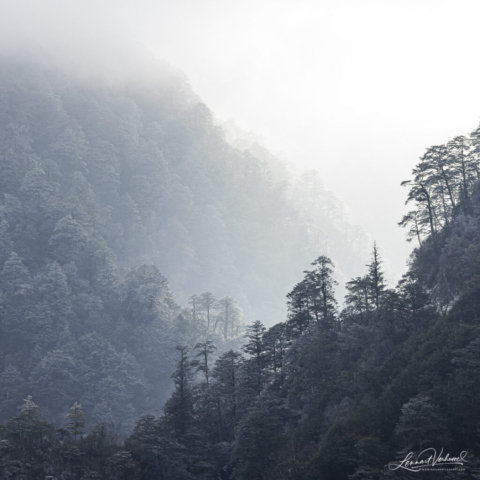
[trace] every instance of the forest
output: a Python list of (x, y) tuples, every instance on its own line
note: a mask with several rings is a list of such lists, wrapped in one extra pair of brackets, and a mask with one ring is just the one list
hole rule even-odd
[[(50, 65), (47, 58), (38, 54), (27, 59), (2, 58), (0, 73), (0, 478), (41, 480), (214, 480), (369, 480), (418, 477), (418, 473), (388, 467), (412, 451), (435, 448), (453, 456), (466, 455), (465, 469), (440, 472), (444, 478), (480, 478), (480, 332), (477, 311), (480, 307), (480, 129), (428, 149), (404, 185), (411, 210), (399, 223), (415, 246), (406, 273), (396, 286), (387, 286), (380, 247), (350, 221), (340, 201), (326, 189), (316, 171), (296, 175), (259, 143), (219, 122), (192, 91), (186, 78), (170, 66), (158, 63), (154, 75), (113, 85), (83, 78)], [(423, 471), (422, 477), (438, 478), (438, 471)]]

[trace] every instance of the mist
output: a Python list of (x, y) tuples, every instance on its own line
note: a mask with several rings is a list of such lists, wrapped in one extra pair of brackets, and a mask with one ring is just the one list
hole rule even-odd
[(412, 2), (355, 1), (289, 2), (242, 2), (206, 0), (194, 3), (186, 1), (132, 2), (124, 0), (120, 2), (2, 1), (1, 52), (26, 50), (40, 46), (57, 58), (58, 64), (79, 70), (85, 75), (107, 75), (109, 79), (146, 76), (149, 66), (149, 53), (183, 71), (202, 100), (223, 120), (233, 119), (243, 129), (259, 135), (267, 147), (296, 168), (319, 170), (328, 188), (345, 201), (354, 223), (359, 223), (370, 236), (377, 240), (387, 260), (389, 280), (393, 282), (405, 271), (405, 260), (410, 248), (397, 224), (404, 212), (405, 193), (398, 180), (407, 178), (427, 145), (445, 142), (453, 136), (476, 128), (480, 103), (477, 86), (480, 75), (475, 59), (478, 36), (475, 21), (479, 9), (475, 2), (428, 1)]
[[(480, 139), (477, 47), (479, 7), (475, 2), (366, 0), (314, 1), (150, 0), (68, 1), (0, 1), (0, 478), (40, 478), (208, 480), (296, 479), (341, 480), (391, 478), (393, 470), (405, 467), (480, 472), (480, 402), (480, 338)], [(446, 456), (431, 463), (420, 456), (440, 445)]]
[(405, 269), (405, 259), (411, 247), (404, 241), (404, 232), (396, 225), (404, 212), (405, 192), (398, 179), (407, 179), (426, 146), (444, 143), (454, 136), (475, 129), (479, 120), (480, 94), (477, 87), (480, 77), (480, 69), (475, 61), (479, 35), (476, 23), (480, 8), (477, 2), (427, 1), (302, 1), (224, 2), (207, 0), (193, 4), (189, 2), (142, 2), (134, 9), (124, 6), (133, 30), (153, 52), (178, 66), (188, 75), (194, 88), (217, 115), (225, 119), (234, 118), (240, 126), (261, 135), (272, 152), (283, 154), (293, 165), (317, 169), (330, 189), (344, 200), (355, 223), (359, 223), (379, 244), (390, 261), (389, 276), (393, 283)]

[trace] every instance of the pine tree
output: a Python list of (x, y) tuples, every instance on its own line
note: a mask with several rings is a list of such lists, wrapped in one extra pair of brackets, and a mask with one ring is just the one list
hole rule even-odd
[(311, 265), (316, 267), (313, 271), (305, 271), (304, 280), (295, 286), (292, 292), (287, 295), (290, 314), (289, 324), (301, 335), (306, 328), (308, 329), (313, 321), (321, 328), (331, 328), (334, 324), (337, 311), (337, 303), (334, 293), (334, 286), (338, 283), (332, 278), (334, 264), (327, 256), (319, 256)]
[(75, 443), (78, 437), (77, 436), (85, 434), (85, 415), (82, 409), (82, 406), (76, 402), (70, 409), (70, 412), (65, 416), (68, 420), (67, 429), (74, 435)]
[(202, 317), (202, 308), (200, 296), (196, 294), (189, 296), (188, 303), (190, 306), (191, 315), (193, 326), (193, 330), (197, 335), (201, 332), (205, 331), (204, 320)]
[(242, 348), (247, 353), (252, 357), (257, 365), (261, 367), (263, 354), (265, 350), (263, 339), (266, 329), (262, 323), (258, 320), (248, 327), (245, 336), (248, 341)]
[(209, 388), (209, 382), (210, 372), (209, 361), (210, 357), (217, 349), (217, 348), (210, 339), (206, 341), (198, 343), (194, 346), (195, 350), (198, 350), (197, 357), (200, 357), (201, 359), (197, 368), (198, 371), (202, 371), (205, 375), (206, 387)]
[(469, 153), (468, 160), (469, 169), (472, 174), (476, 179), (476, 180), (480, 180), (480, 126), (470, 134), (471, 148)]
[(448, 142), (447, 146), (449, 157), (449, 162), (453, 170), (459, 186), (460, 196), (463, 203), (464, 212), (470, 208), (470, 196), (471, 174), (468, 163), (468, 154), (470, 143), (466, 137), (462, 136), (458, 136)]
[(282, 373), (285, 361), (285, 357), (290, 343), (291, 343), (287, 333), (287, 323), (279, 323), (267, 330), (263, 335), (263, 340), (265, 351), (266, 363), (268, 364), (268, 368), (275, 374)]
[(219, 314), (217, 317), (217, 321), (221, 321), (223, 325), (223, 336), (224, 340), (228, 340), (229, 336), (233, 336), (238, 325), (240, 321), (240, 311), (235, 300), (230, 296), (228, 295), (218, 301), (218, 306)]
[(426, 233), (425, 224), (422, 222), (418, 212), (414, 210), (407, 213), (398, 224), (401, 227), (406, 227), (410, 224), (410, 228), (407, 233), (407, 241), (411, 242), (414, 237), (416, 237), (420, 247), (422, 246), (422, 238)]
[(450, 394), (452, 398), (454, 410), (453, 421), (456, 428), (465, 442), (466, 448), (472, 448), (473, 444), (479, 441), (480, 423), (480, 384), (478, 380), (480, 377), (480, 337), (477, 337), (464, 348), (456, 351), (452, 362), (455, 368), (451, 375)]
[(369, 315), (372, 308), (370, 293), (370, 284), (368, 276), (358, 277), (346, 283), (347, 294), (345, 300), (347, 307), (351, 313), (359, 315), (361, 323), (368, 323)]
[(78, 263), (82, 260), (81, 256), (86, 245), (87, 239), (87, 234), (83, 226), (78, 222), (69, 214), (59, 220), (55, 226), (53, 234), (49, 240), (49, 245), (53, 247), (55, 257), (62, 265), (71, 261)]
[(308, 330), (313, 320), (310, 307), (310, 298), (307, 287), (306, 282), (302, 281), (296, 285), (292, 291), (287, 295), (288, 301), (287, 303), (288, 307), (288, 324), (293, 337), (300, 336), (307, 330)]
[(206, 329), (206, 336), (210, 333), (211, 324), (213, 319), (212, 310), (215, 310), (217, 307), (217, 301), (211, 292), (205, 292), (200, 295), (200, 303), (203, 310), (205, 311), (207, 320)]
[(395, 431), (402, 441), (404, 451), (422, 450), (428, 447), (442, 446), (446, 443), (447, 437), (447, 430), (444, 416), (438, 405), (427, 395), (421, 393), (402, 406), (402, 413)]
[(22, 362), (26, 361), (34, 347), (35, 339), (35, 333), (32, 329), (32, 325), (28, 320), (34, 313), (36, 307), (33, 294), (34, 290), (29, 272), (22, 259), (13, 251), (0, 273), (0, 286), (2, 293), (0, 297), (0, 308), (2, 312), (0, 320), (0, 356), (12, 355)]
[(383, 294), (385, 286), (384, 285), (384, 275), (381, 269), (382, 262), (378, 248), (374, 242), (372, 254), (372, 258), (371, 262), (367, 265), (368, 269), (367, 277), (370, 291), (376, 307), (378, 308), (380, 304), (380, 300)]
[(235, 444), (233, 455), (235, 461), (234, 478), (241, 480), (269, 478), (269, 474), (273, 469), (276, 461), (275, 454), (284, 440), (283, 429), (287, 417), (286, 410), (282, 404), (281, 399), (266, 397), (255, 402), (239, 423), (238, 434)]
[(52, 430), (53, 426), (42, 420), (37, 406), (33, 401), (31, 396), (28, 396), (24, 401), (19, 414), (7, 422), (6, 427), (6, 432), (8, 436), (15, 440), (18, 445), (24, 451), (30, 448), (35, 444), (41, 441), (43, 435), (47, 432)]
[(193, 385), (193, 366), (188, 354), (190, 349), (185, 346), (177, 346), (176, 348), (179, 353), (180, 357), (177, 362), (175, 371), (171, 376), (175, 386), (175, 391), (167, 402), (164, 408), (165, 414), (177, 436), (181, 437), (186, 434), (192, 425), (194, 412)]
[(36, 159), (31, 147), (32, 139), (29, 133), (27, 125), (18, 126), (13, 123), (9, 123), (0, 130), (0, 192), (7, 193), (17, 194), (24, 176), (34, 163)]
[(242, 348), (250, 357), (242, 367), (242, 379), (244, 394), (247, 397), (253, 397), (260, 394), (266, 381), (266, 373), (265, 368), (267, 367), (265, 353), (265, 345), (263, 339), (266, 329), (261, 322), (257, 320), (253, 324), (248, 327), (245, 336), (248, 341)]
[(226, 437), (231, 439), (233, 437), (234, 429), (239, 418), (239, 414), (238, 410), (239, 404), (239, 370), (243, 360), (241, 354), (230, 349), (222, 355), (216, 361), (212, 372), (212, 376), (214, 383), (211, 388), (212, 392), (216, 395), (220, 404), (220, 412), (225, 430)]
[(133, 469), (136, 465), (132, 458), (132, 456), (130, 452), (124, 450), (120, 450), (112, 456), (112, 462), (114, 471), (118, 474), (118, 478), (124, 480), (128, 480), (132, 478)]
[(411, 223), (412, 219), (417, 221), (422, 225), (428, 225), (429, 227), (430, 234), (434, 237), (437, 231), (435, 225), (436, 221), (434, 189), (436, 179), (431, 177), (427, 177), (422, 169), (417, 168), (413, 170), (414, 180), (409, 180), (401, 182), (401, 185), (406, 187), (409, 186), (411, 187), (405, 203), (415, 202), (417, 209), (417, 214), (415, 217), (411, 216), (407, 219), (404, 218), (405, 222), (402, 220), (401, 225), (405, 226)]
[(336, 314), (337, 302), (335, 298), (334, 286), (338, 284), (332, 277), (334, 265), (332, 261), (327, 257), (322, 255), (313, 262), (312, 265), (317, 268), (312, 272), (316, 290), (318, 288), (319, 303), (316, 303), (316, 295), (314, 298), (315, 315), (318, 310), (321, 315), (321, 323), (324, 325), (331, 325), (333, 322)]
[(408, 321), (407, 327), (413, 327), (416, 331), (420, 326), (419, 322), (422, 320), (426, 320), (432, 317), (433, 312), (432, 308), (428, 309), (430, 298), (421, 282), (415, 277), (413, 273), (409, 272), (403, 276), (398, 285), (398, 292), (402, 302), (402, 306), (408, 317), (407, 323)]

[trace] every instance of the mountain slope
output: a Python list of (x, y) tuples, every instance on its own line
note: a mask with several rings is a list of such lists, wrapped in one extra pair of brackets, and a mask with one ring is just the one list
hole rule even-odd
[[(284, 309), (283, 299), (295, 272), (301, 272), (318, 243), (312, 225), (289, 197), (289, 183), (279, 179), (281, 166), (265, 153), (232, 147), (206, 107), (191, 90), (184, 76), (168, 65), (140, 56), (134, 71), (117, 73), (113, 65), (98, 74), (82, 70), (82, 64), (70, 58), (68, 67), (53, 56), (40, 52), (1, 56), (0, 83), (0, 362), (1, 387), (0, 418), (7, 419), (28, 394), (41, 404), (48, 419), (64, 425), (66, 413), (75, 400), (83, 404), (90, 426), (107, 417), (128, 432), (137, 416), (160, 409), (169, 394), (176, 345), (215, 339), (220, 349), (234, 346), (242, 324), (240, 305), (248, 320), (257, 315), (269, 323), (282, 317)], [(350, 231), (347, 226), (332, 231), (332, 241)], [(211, 291), (213, 296), (193, 294)], [(204, 310), (208, 299), (212, 312)], [(319, 188), (316, 197), (326, 194)]]
[[(152, 262), (167, 277), (175, 293), (182, 299), (200, 289), (235, 295), (246, 311), (269, 322), (275, 320), (282, 311), (283, 298), (292, 282), (294, 272), (300, 272), (319, 246), (318, 233), (310, 234), (312, 220), (303, 219), (289, 197), (288, 184), (276, 182), (275, 165), (246, 150), (233, 148), (225, 141), (223, 131), (214, 123), (211, 113), (191, 91), (185, 78), (169, 67), (160, 66), (155, 74), (147, 73), (145, 78), (112, 82), (82, 77), (49, 66), (48, 62), (38, 60), (28, 63), (4, 60), (0, 85), (2, 92), (2, 140), (5, 162), (2, 168), (2, 192), (17, 195), (23, 176), (34, 164), (44, 172), (48, 181), (58, 184), (62, 195), (72, 195), (72, 189), (84, 189), (83, 200), (104, 222), (102, 236), (124, 267)], [(315, 221), (331, 245), (351, 242), (355, 236), (343, 220), (341, 211), (332, 212), (336, 222), (344, 223), (347, 228), (334, 228), (334, 222)], [(327, 196), (319, 183), (315, 189), (316, 201), (328, 205)], [(35, 258), (44, 258), (47, 251), (44, 238)], [(351, 262), (343, 262), (348, 270)]]

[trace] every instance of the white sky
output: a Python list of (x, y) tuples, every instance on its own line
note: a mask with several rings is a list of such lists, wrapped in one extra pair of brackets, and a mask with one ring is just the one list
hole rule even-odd
[(345, 201), (355, 223), (360, 223), (369, 234), (376, 239), (391, 262), (390, 276), (395, 277), (403, 270), (410, 247), (404, 240), (404, 231), (396, 225), (405, 209), (406, 190), (400, 187), (427, 147), (448, 141), (454, 136), (471, 132), (480, 120), (480, 65), (479, 61), (480, 31), (480, 2), (409, 0), (340, 0), (324, 1), (242, 0), (152, 1), (142, 0), (134, 9), (128, 1), (123, 2), (127, 21), (138, 37), (158, 56), (181, 68), (189, 77), (194, 89), (220, 118), (234, 118), (241, 127), (259, 133), (273, 152), (281, 152), (297, 165), (319, 169), (327, 186)]
[(402, 272), (410, 248), (397, 224), (405, 210), (406, 190), (400, 187), (400, 181), (409, 178), (411, 170), (427, 147), (448, 141), (454, 136), (471, 132), (480, 121), (480, 86), (479, 39), (480, 1), (406, 0), (135, 0), (79, 0), (0, 0), (1, 12), (16, 9), (17, 23), (30, 15), (30, 22), (65, 24), (66, 17), (91, 24), (90, 34), (102, 36), (100, 30), (111, 27), (115, 11), (119, 9), (126, 25), (153, 53), (183, 70), (190, 79), (194, 89), (219, 118), (233, 118), (243, 128), (259, 134), (274, 153), (282, 153), (299, 166), (319, 169), (329, 189), (345, 201), (351, 212), (353, 223), (359, 223), (376, 240), (391, 263), (390, 275), (392, 279)]

